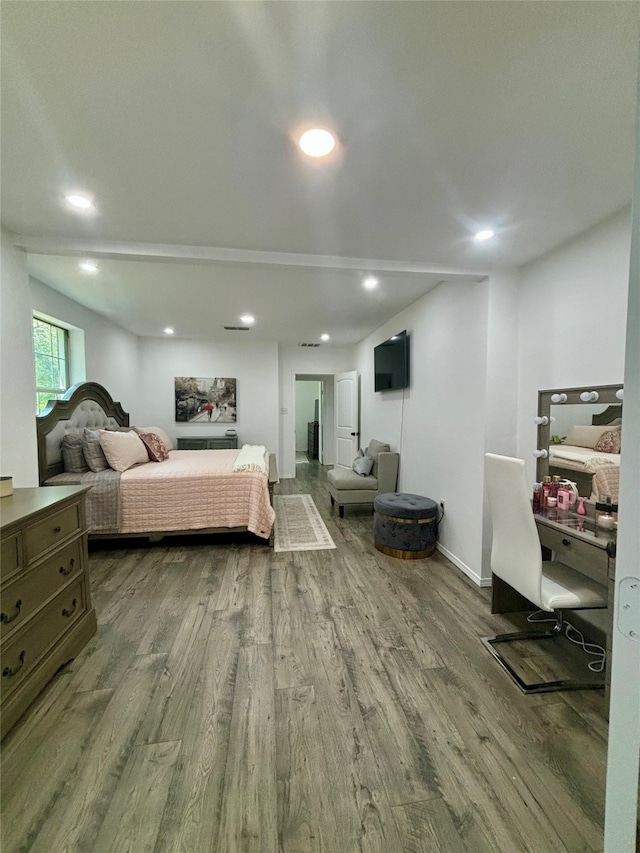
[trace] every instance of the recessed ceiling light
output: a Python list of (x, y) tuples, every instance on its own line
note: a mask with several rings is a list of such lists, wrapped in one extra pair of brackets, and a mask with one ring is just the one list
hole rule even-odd
[(240, 317), (240, 321), (244, 324), (246, 325), (253, 324), (255, 321), (255, 317), (249, 314), (245, 314)]
[(83, 272), (92, 274), (97, 273), (98, 269), (97, 265), (95, 263), (86, 261), (87, 262), (82, 262), (78, 265)]
[(369, 290), (375, 289), (379, 283), (378, 279), (372, 276), (369, 276), (364, 279), (363, 284), (364, 287)]
[(163, 332), (167, 335), (173, 335), (174, 333), (174, 329), (170, 327), (166, 327)]
[(90, 213), (95, 211), (95, 206), (92, 197), (85, 193), (77, 192), (73, 192), (66, 195), (65, 199), (68, 205), (73, 209), (79, 212)]
[(478, 242), (483, 242), (488, 240), (495, 236), (495, 231), (488, 229), (477, 231), (473, 238)]
[(327, 155), (334, 149), (336, 142), (334, 135), (328, 130), (320, 128), (313, 128), (303, 133), (299, 140), (299, 145), (302, 151), (309, 156), (314, 157), (323, 157)]
[(324, 332), (321, 336), (321, 340), (324, 341), (328, 341), (330, 338), (329, 334), (325, 333)]

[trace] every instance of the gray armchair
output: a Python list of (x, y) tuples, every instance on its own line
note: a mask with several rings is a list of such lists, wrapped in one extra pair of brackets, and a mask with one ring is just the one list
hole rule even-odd
[(397, 485), (399, 462), (399, 453), (389, 451), (389, 445), (376, 440), (372, 440), (364, 453), (373, 458), (374, 462), (372, 472), (368, 475), (360, 475), (351, 469), (343, 468), (332, 468), (327, 473), (329, 491), (332, 505), (337, 504), (340, 518), (344, 518), (344, 505), (373, 505), (376, 496), (383, 493), (395, 492)]

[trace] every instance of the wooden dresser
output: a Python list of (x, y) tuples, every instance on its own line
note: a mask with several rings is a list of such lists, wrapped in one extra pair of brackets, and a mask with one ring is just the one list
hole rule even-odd
[(87, 531), (85, 519), (84, 496), (89, 487), (62, 486), (16, 489), (12, 496), (2, 498), (0, 504), (1, 541), (0, 587), (1, 725), (3, 738), (60, 667), (76, 656), (96, 631), (96, 615), (91, 603), (88, 573)]
[(229, 436), (224, 435), (222, 436), (204, 436), (178, 437), (177, 442), (177, 450), (183, 450), (220, 449), (237, 449), (238, 445), (238, 439), (237, 435)]

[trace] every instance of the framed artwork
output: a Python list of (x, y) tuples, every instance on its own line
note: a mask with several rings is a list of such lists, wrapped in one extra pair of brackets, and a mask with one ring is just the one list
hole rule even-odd
[(175, 421), (182, 423), (235, 423), (237, 418), (236, 403), (236, 378), (226, 378), (175, 377)]

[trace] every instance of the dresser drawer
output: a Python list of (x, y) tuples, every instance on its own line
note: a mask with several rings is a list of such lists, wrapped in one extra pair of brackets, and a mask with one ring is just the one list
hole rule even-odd
[(603, 585), (607, 585), (608, 569), (608, 556), (605, 550), (594, 546), (570, 535), (569, 533), (559, 532), (543, 525), (538, 525), (538, 531), (541, 544), (555, 552), (555, 559), (570, 566), (578, 567), (582, 572)]
[(2, 675), (1, 682), (3, 699), (22, 683), (42, 658), (64, 633), (68, 631), (86, 609), (86, 603), (83, 578), (80, 577), (57, 595), (44, 609), (26, 624), (24, 630), (15, 632), (2, 646)]
[(3, 579), (8, 578), (20, 569), (22, 565), (22, 558), (21, 537), (20, 533), (15, 533), (2, 539), (0, 554), (0, 568)]
[(24, 546), (27, 566), (42, 554), (74, 534), (82, 530), (81, 508), (80, 503), (74, 503), (25, 528)]
[(5, 584), (0, 592), (0, 637), (3, 639), (22, 626), (33, 613), (75, 575), (82, 571), (84, 567), (82, 556), (83, 539), (78, 539), (61, 549), (42, 563), (18, 576), (10, 584)]

